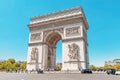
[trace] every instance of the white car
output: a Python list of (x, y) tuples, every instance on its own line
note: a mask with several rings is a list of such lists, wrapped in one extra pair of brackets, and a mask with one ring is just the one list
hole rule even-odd
[(116, 75), (120, 75), (120, 70), (118, 71), (115, 72)]

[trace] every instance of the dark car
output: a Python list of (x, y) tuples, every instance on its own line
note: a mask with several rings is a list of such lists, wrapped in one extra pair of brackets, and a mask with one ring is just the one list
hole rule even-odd
[(39, 69), (37, 71), (38, 74), (43, 73), (43, 70)]
[(83, 73), (87, 73), (92, 74), (92, 70), (90, 69), (84, 69), (80, 72)]
[(108, 75), (111, 74), (115, 75), (116, 70), (114, 69), (107, 69), (107, 73)]

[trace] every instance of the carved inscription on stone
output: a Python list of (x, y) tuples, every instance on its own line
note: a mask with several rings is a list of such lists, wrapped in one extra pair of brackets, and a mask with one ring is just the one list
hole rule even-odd
[(32, 48), (31, 55), (30, 54), (31, 61), (36, 61), (37, 60), (38, 52), (38, 48)]
[(69, 51), (69, 52), (68, 56), (70, 60), (72, 60), (77, 59), (79, 51), (79, 48), (77, 44), (73, 43), (74, 44), (68, 45)]
[(71, 28), (67, 28), (66, 31), (66, 36), (71, 36), (80, 34), (80, 27), (73, 27)]
[(33, 33), (35, 34), (31, 34), (31, 39), (29, 40), (34, 41), (41, 40), (41, 33)]

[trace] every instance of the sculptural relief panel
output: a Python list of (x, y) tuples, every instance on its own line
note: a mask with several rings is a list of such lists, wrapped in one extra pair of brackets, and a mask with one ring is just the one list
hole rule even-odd
[(33, 33), (35, 34), (31, 34), (30, 42), (31, 41), (36, 41), (41, 40), (41, 33)]
[(36, 62), (37, 61), (38, 53), (38, 48), (32, 48), (30, 58), (31, 62)]
[(68, 55), (69, 59), (72, 60), (76, 60), (78, 58), (79, 48), (77, 44), (73, 43), (73, 44), (68, 45), (69, 50)]
[(72, 27), (70, 28), (66, 28), (66, 36), (73, 36), (81, 34), (80, 33), (80, 27)]

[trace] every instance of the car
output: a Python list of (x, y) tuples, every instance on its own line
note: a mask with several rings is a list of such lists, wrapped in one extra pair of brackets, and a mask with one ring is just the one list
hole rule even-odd
[(118, 70), (114, 73), (117, 75), (120, 75), (120, 70)]
[(117, 70), (110, 68), (112, 69), (107, 69), (107, 72), (105, 72), (109, 75), (110, 74), (115, 75), (116, 71)]
[(92, 70), (90, 69), (84, 69), (80, 72), (83, 73), (87, 73), (92, 74)]
[(43, 70), (39, 69), (37, 69), (37, 72), (38, 74), (43, 73)]

